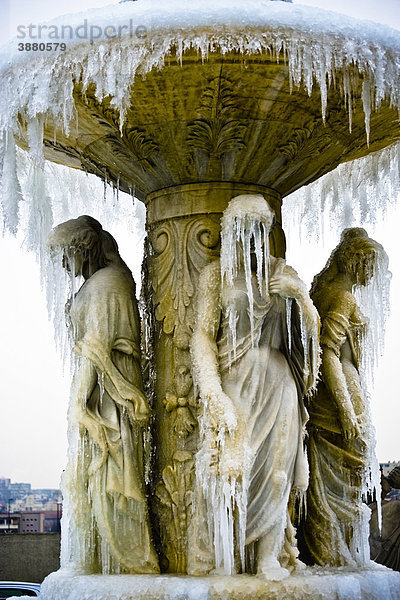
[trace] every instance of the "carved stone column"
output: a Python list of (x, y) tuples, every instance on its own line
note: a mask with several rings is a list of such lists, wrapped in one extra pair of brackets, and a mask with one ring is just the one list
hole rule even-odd
[(263, 186), (217, 182), (190, 184), (166, 188), (150, 194), (146, 199), (147, 213), (148, 246), (145, 267), (147, 274), (145, 293), (147, 302), (151, 352), (152, 356), (149, 377), (154, 396), (154, 419), (153, 442), (155, 450), (152, 478), (153, 494), (152, 510), (156, 536), (162, 556), (161, 569), (170, 572), (185, 573), (187, 566), (187, 531), (191, 517), (192, 490), (194, 479), (194, 456), (197, 446), (197, 407), (192, 383), (189, 345), (194, 323), (194, 300), (199, 273), (204, 266), (220, 256), (220, 215), (234, 196), (245, 193), (262, 193), (276, 213), (276, 225), (271, 235), (271, 253), (276, 256), (285, 256), (285, 239), (281, 224), (281, 199), (277, 192)]

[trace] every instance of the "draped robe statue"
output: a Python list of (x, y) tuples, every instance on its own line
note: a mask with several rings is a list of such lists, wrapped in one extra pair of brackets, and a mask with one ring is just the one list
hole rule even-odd
[(214, 560), (203, 555), (200, 547), (201, 529), (194, 527), (196, 540), (191, 544), (193, 573), (216, 568), (231, 572), (250, 569), (245, 563), (244, 554), (253, 555), (257, 572), (270, 579), (280, 579), (290, 574), (286, 568), (296, 564), (293, 530), (288, 513), (289, 498), (292, 492), (304, 494), (309, 479), (304, 446), (304, 427), (307, 417), (302, 398), (314, 384), (318, 359), (318, 315), (298, 274), (281, 259), (268, 256), (268, 235), (275, 216), (263, 197), (255, 194), (235, 197), (228, 206), (222, 220), (222, 242), (221, 259), (205, 267), (199, 281), (195, 328), (192, 340), (192, 352), (195, 380), (199, 389), (203, 413), (200, 425), (204, 437), (196, 460), (197, 478), (203, 483), (195, 505), (208, 521), (208, 527), (213, 533), (213, 539), (207, 545), (216, 547)]
[(63, 542), (62, 558), (63, 566), (70, 564), (87, 571), (106, 573), (155, 573), (159, 571), (158, 562), (151, 540), (143, 470), (143, 429), (148, 419), (149, 409), (142, 387), (140, 359), (140, 325), (135, 293), (135, 285), (130, 271), (120, 257), (115, 239), (92, 217), (83, 216), (58, 225), (51, 233), (49, 243), (52, 248), (62, 248), (64, 265), (74, 276), (83, 275), (85, 282), (67, 304), (67, 314), (75, 352), (78, 357), (72, 389), (69, 413), (69, 461), (63, 481), (68, 531)]
[[(356, 286), (366, 286), (374, 275), (377, 268), (378, 256), (386, 257), (382, 247), (368, 236), (365, 230), (360, 228), (350, 228), (343, 231), (340, 243), (333, 252), (325, 268), (314, 279), (311, 291), (311, 297), (319, 312), (321, 320), (321, 345), (322, 351), (321, 376), (316, 393), (309, 406), (310, 420), (308, 424), (308, 449), (310, 469), (310, 483), (307, 495), (307, 515), (302, 529), (308, 554), (307, 562), (335, 566), (357, 566), (369, 564), (368, 528), (369, 512), (362, 494), (367, 486), (370, 450), (373, 440), (365, 391), (360, 376), (360, 366), (363, 332), (368, 323), (361, 313), (353, 292)], [(384, 270), (385, 259), (380, 266)]]

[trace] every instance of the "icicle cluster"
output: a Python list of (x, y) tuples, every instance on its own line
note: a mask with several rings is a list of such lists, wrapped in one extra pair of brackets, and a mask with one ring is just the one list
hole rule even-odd
[[(95, 84), (98, 100), (110, 95), (111, 104), (120, 111), (122, 127), (130, 101), (130, 89), (135, 76), (163, 66), (165, 57), (172, 53), (179, 61), (186, 50), (195, 49), (205, 60), (210, 52), (217, 50), (223, 54), (233, 51), (242, 52), (244, 60), (248, 54), (267, 53), (278, 62), (283, 56), (288, 65), (290, 86), (304, 86), (309, 94), (316, 83), (320, 87), (322, 118), (326, 113), (328, 88), (336, 77), (348, 108), (350, 125), (352, 96), (358, 83), (351, 73), (355, 66), (364, 80), (362, 96), (368, 138), (370, 114), (387, 98), (393, 106), (400, 106), (399, 68), (400, 36), (396, 30), (305, 6), (291, 6), (285, 2), (270, 2), (227, 0), (182, 3), (177, 1), (155, 7), (152, 0), (143, 0), (139, 3), (128, 3), (61, 18), (46, 26), (40, 37), (41, 44), (52, 43), (51, 26), (61, 35), (62, 27), (67, 28), (65, 51), (31, 53), (18, 51), (18, 40), (11, 40), (0, 56), (0, 74), (2, 78), (2, 93), (0, 99), (0, 132), (18, 131), (18, 115), (27, 120), (47, 116), (63, 124), (66, 134), (76, 113), (73, 96), (74, 82), (82, 80), (83, 94), (90, 84)], [(144, 35), (138, 35), (126, 25), (133, 22), (143, 28)], [(82, 44), (82, 32), (79, 28), (86, 18), (87, 39)], [(106, 31), (111, 24), (116, 33), (109, 40)], [(91, 33), (94, 26), (97, 34)]]
[[(254, 329), (254, 305), (252, 281), (252, 272), (251, 257), (255, 255), (256, 263), (256, 274), (259, 292), (261, 296), (268, 297), (269, 240), (269, 232), (273, 222), (274, 214), (263, 197), (254, 195), (240, 195), (231, 201), (221, 220), (221, 279), (222, 285), (232, 286), (239, 269), (244, 269), (249, 307), (252, 346), (256, 346), (257, 342)], [(234, 353), (236, 346), (236, 316), (234, 306), (230, 305), (227, 310), (229, 316), (230, 332), (232, 336), (231, 342)]]
[[(368, 285), (355, 285), (354, 294), (361, 312), (366, 319), (366, 325), (359, 333), (359, 342), (362, 348), (361, 357), (360, 373), (363, 387), (367, 396), (366, 406), (367, 416), (367, 422), (370, 423), (369, 438), (367, 445), (368, 454), (366, 471), (364, 475), (364, 482), (363, 497), (367, 498), (368, 494), (372, 495), (375, 491), (378, 513), (378, 524), (380, 529), (382, 524), (381, 507), (381, 499), (380, 470), (375, 451), (375, 430), (372, 424), (369, 396), (370, 392), (373, 388), (373, 383), (379, 359), (383, 355), (386, 325), (390, 310), (390, 287), (391, 275), (388, 269), (388, 258), (383, 249), (379, 249), (375, 264), (369, 273), (370, 279)], [(364, 545), (367, 549), (367, 557), (369, 558), (368, 534), (364, 533)], [(368, 532), (369, 515), (365, 522), (364, 532)]]
[(315, 182), (293, 193), (284, 199), (282, 213), (288, 240), (292, 236), (302, 239), (305, 235), (311, 239), (317, 240), (324, 237), (326, 221), (329, 221), (329, 228), (339, 233), (347, 227), (369, 224), (374, 225), (378, 220), (385, 217), (388, 207), (396, 203), (400, 192), (400, 143), (396, 143), (381, 151), (374, 153), (366, 157), (339, 165), (335, 170), (323, 176)]
[[(236, 572), (235, 555), (234, 547), (238, 547), (241, 570), (245, 572), (245, 549), (249, 477), (249, 473), (251, 461), (251, 450), (243, 439), (237, 440), (236, 452), (232, 452), (232, 443), (228, 449), (226, 443), (227, 430), (221, 427), (215, 440), (215, 432), (209, 427), (209, 408), (205, 400), (199, 420), (200, 432), (200, 448), (196, 456), (196, 468), (197, 498), (204, 499), (206, 509), (209, 539), (214, 551), (215, 565), (216, 572), (231, 575)], [(231, 432), (230, 436), (236, 437), (238, 432)], [(196, 498), (194, 502), (196, 512)]]
[(361, 367), (361, 372), (364, 379), (366, 388), (371, 389), (373, 385), (374, 375), (379, 358), (383, 355), (386, 325), (390, 310), (390, 287), (391, 275), (388, 269), (388, 258), (385, 252), (382, 250), (378, 252), (376, 262), (371, 273), (371, 277), (367, 285), (355, 285), (354, 294), (357, 300), (357, 304), (367, 320), (367, 326), (362, 330), (360, 342), (363, 348)]
[(99, 220), (105, 228), (118, 233), (116, 236), (119, 240), (127, 230), (134, 234), (139, 245), (144, 239), (144, 212), (134, 205), (131, 197), (109, 186), (105, 188), (106, 198), (104, 198), (103, 182), (93, 175), (87, 175), (76, 170), (49, 163), (42, 158), (42, 128), (40, 123), (34, 121), (29, 129), (30, 153), (15, 149), (14, 138), (10, 137), (6, 151), (2, 183), (3, 201), (1, 214), (4, 230), (14, 233), (21, 232), (25, 239), (25, 247), (29, 250), (35, 252), (39, 260), (42, 283), (46, 290), (48, 313), (54, 324), (56, 344), (67, 364), (71, 346), (69, 341), (65, 324), (65, 303), (79, 288), (80, 283), (73, 275), (69, 277), (62, 265), (62, 252), (50, 252), (47, 243), (49, 233), (53, 225), (83, 214), (89, 214)]

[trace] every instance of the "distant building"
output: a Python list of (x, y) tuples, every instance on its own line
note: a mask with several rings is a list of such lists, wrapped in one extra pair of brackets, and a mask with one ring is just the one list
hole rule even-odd
[(31, 483), (11, 483), (11, 480), (8, 478), (0, 478), (0, 501), (7, 502), (11, 499), (15, 499), (20, 498), (31, 493)]
[(20, 514), (18, 513), (0, 512), (0, 534), (19, 533)]
[(51, 488), (32, 489), (31, 483), (12, 483), (10, 478), (1, 477), (0, 480), (0, 534), (19, 533), (39, 533), (56, 532), (60, 531), (60, 524), (62, 508), (62, 496), (60, 490)]
[(44, 533), (44, 529), (45, 515), (43, 511), (33, 511), (29, 512), (21, 513), (19, 525), (19, 533)]
[(60, 503), (55, 510), (44, 510), (44, 533), (50, 533), (59, 532), (61, 528), (60, 527), (60, 523), (62, 515), (62, 508)]
[(9, 478), (0, 478), (0, 510), (16, 512), (23, 512), (27, 510), (39, 511), (44, 510), (56, 510), (58, 505), (62, 500), (61, 491), (57, 489), (44, 488), (40, 489), (32, 489), (31, 483), (12, 483)]
[(390, 462), (380, 463), (380, 465), (381, 469), (384, 476), (386, 477), (389, 475), (390, 471), (394, 469), (395, 467), (400, 465), (400, 461), (388, 461)]
[(27, 511), (23, 512), (0, 512), (0, 534), (6, 534), (17, 533), (21, 534), (28, 533), (54, 533), (60, 531), (60, 523), (62, 515), (62, 507), (60, 503), (55, 510)]

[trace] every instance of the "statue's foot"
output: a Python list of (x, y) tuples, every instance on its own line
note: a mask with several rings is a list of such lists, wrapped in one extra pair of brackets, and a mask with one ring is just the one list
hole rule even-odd
[(307, 565), (303, 562), (296, 558), (293, 564), (288, 564), (286, 568), (288, 569), (291, 574), (295, 573), (297, 574), (303, 572), (304, 572), (307, 567)]
[(284, 579), (289, 576), (290, 576), (290, 572), (285, 568), (281, 566), (278, 560), (274, 557), (264, 557), (260, 562), (257, 569), (257, 575), (265, 579), (275, 581), (279, 581)]

